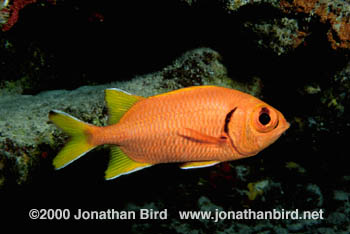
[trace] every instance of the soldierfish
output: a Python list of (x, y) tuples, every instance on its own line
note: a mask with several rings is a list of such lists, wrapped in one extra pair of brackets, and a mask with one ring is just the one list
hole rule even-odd
[(105, 179), (112, 179), (160, 163), (182, 162), (181, 168), (185, 169), (211, 166), (221, 162), (234, 160), (255, 155), (278, 139), (290, 126), (283, 116), (279, 111), (262, 101), (248, 94), (236, 90), (213, 86), (196, 86), (182, 89), (146, 98), (134, 95), (118, 89), (105, 89), (105, 99), (109, 113), (108, 126), (100, 127), (85, 123), (66, 113), (56, 110), (50, 111), (49, 119), (70, 136), (70, 139), (53, 161), (55, 168), (59, 170), (99, 145), (107, 144), (111, 145), (111, 153), (109, 165), (105, 173)]

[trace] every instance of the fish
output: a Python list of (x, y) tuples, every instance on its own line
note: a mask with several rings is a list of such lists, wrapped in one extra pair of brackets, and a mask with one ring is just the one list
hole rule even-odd
[(215, 86), (193, 86), (145, 98), (116, 88), (105, 89), (105, 101), (108, 111), (108, 125), (100, 127), (82, 121), (64, 112), (57, 110), (49, 111), (49, 120), (71, 137), (53, 160), (54, 169), (63, 168), (98, 146), (107, 144), (111, 146), (109, 163), (105, 175), (106, 180), (114, 179), (157, 164), (166, 163), (180, 163), (180, 168), (185, 169), (208, 167), (223, 162), (254, 156), (277, 140), (290, 126), (280, 111), (255, 97), (246, 93), (233, 89)]

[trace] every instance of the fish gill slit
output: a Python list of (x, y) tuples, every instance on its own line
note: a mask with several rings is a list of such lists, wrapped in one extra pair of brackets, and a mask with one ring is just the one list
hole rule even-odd
[(233, 109), (226, 115), (224, 127), (224, 131), (228, 136), (229, 129), (228, 125), (234, 112), (236, 111), (237, 107), (236, 107)]

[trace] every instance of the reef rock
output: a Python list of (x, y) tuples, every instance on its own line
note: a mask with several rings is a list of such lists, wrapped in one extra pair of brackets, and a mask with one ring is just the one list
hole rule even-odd
[(238, 83), (227, 77), (226, 69), (220, 61), (220, 55), (212, 49), (202, 48), (188, 52), (160, 71), (150, 74), (136, 77), (130, 81), (120, 82), (114, 82), (109, 84), (94, 86), (84, 86), (72, 91), (62, 90), (47, 91), (34, 95), (11, 94), (8, 89), (1, 89), (0, 110), (0, 186), (11, 184), (22, 184), (27, 182), (32, 172), (38, 169), (42, 162), (53, 158), (66, 139), (62, 132), (48, 122), (48, 112), (53, 109), (62, 110), (84, 121), (100, 126), (106, 124), (106, 111), (104, 101), (104, 89), (114, 87), (142, 96), (149, 96), (192, 85), (205, 85), (212, 84), (234, 88), (256, 95), (260, 92), (259, 82), (254, 79), (244, 84)]

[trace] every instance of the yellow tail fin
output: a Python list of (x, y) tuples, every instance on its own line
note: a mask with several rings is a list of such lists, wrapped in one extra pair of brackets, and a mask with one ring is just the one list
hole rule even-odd
[(60, 169), (64, 167), (82, 156), (91, 150), (96, 147), (96, 145), (92, 145), (88, 143), (88, 138), (87, 131), (92, 125), (85, 123), (66, 113), (56, 110), (54, 110), (49, 112), (49, 119), (71, 137), (62, 150), (58, 154), (53, 161), (53, 164), (56, 169)]

